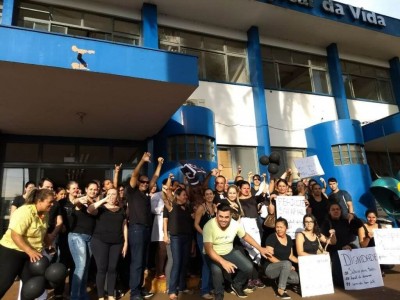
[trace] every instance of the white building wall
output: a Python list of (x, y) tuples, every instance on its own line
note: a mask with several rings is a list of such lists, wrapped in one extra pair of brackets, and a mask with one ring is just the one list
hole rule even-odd
[(348, 100), (348, 105), (351, 118), (358, 120), (362, 123), (368, 123), (384, 118), (388, 116), (399, 112), (398, 106), (394, 105), (386, 104), (368, 101), (352, 100)]
[(212, 110), (215, 114), (216, 142), (219, 145), (230, 145), (253, 146), (257, 146), (256, 126), (255, 119), (253, 99), (252, 88), (248, 86), (235, 85), (206, 82), (200, 81), (199, 86), (189, 99)]
[(337, 119), (336, 107), (333, 97), (280, 91), (266, 90), (266, 98), (271, 146), (297, 148), (307, 148), (305, 133), (305, 129), (316, 124)]

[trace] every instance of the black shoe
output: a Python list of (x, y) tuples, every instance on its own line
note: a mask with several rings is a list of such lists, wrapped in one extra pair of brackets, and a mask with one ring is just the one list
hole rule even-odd
[(279, 293), (276, 293), (276, 297), (282, 299), (284, 299), (288, 300), (292, 298), (285, 292), (284, 293), (280, 295)]
[(243, 289), (236, 286), (232, 284), (231, 283), (231, 288), (236, 295), (240, 298), (247, 298), (247, 294), (243, 291)]
[(301, 289), (300, 285), (292, 285), (291, 288), (292, 291), (300, 295), (301, 295)]
[(229, 294), (235, 294), (235, 293), (230, 286), (226, 286), (225, 288), (225, 292)]
[(144, 290), (141, 291), (141, 295), (144, 299), (148, 299), (154, 296), (154, 293), (149, 292)]

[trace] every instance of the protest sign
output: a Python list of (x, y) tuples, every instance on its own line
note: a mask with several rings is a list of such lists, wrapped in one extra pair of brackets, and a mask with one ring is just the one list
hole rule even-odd
[(359, 290), (383, 286), (383, 282), (377, 255), (374, 247), (363, 248), (350, 250), (339, 250), (338, 252), (341, 264), (345, 290)]
[(316, 176), (320, 176), (325, 174), (322, 168), (318, 158), (315, 154), (314, 156), (311, 156), (294, 160), (294, 163), (299, 173), (302, 178), (306, 178)]
[(378, 260), (380, 264), (400, 264), (400, 228), (387, 228), (383, 229), (374, 229), (375, 249), (377, 254)]
[(306, 213), (305, 200), (305, 196), (276, 196), (276, 202), (277, 218), (281, 217), (287, 219), (289, 227), (287, 233), (293, 240), (295, 237), (295, 233), (304, 230), (303, 223), (303, 218)]
[(306, 297), (329, 294), (334, 294), (334, 289), (331, 268), (331, 263), (329, 254), (323, 254), (319, 255), (300, 256), (298, 257), (299, 263), (299, 271), (302, 297)]

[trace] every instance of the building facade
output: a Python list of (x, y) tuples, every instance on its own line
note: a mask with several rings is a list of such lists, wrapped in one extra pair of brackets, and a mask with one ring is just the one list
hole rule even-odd
[(63, 185), (68, 180), (74, 179), (84, 183), (91, 179), (111, 177), (115, 163), (123, 162), (122, 180), (126, 179), (144, 150), (164, 156), (167, 162), (163, 177), (172, 170), (179, 177), (179, 166), (188, 161), (208, 169), (222, 162), (226, 177), (232, 180), (240, 164), (244, 172), (266, 173), (266, 167), (258, 164), (259, 157), (277, 150), (281, 155), (280, 174), (288, 167), (295, 169), (293, 159), (314, 155), (318, 156), (327, 177), (337, 177), (342, 188), (351, 192), (356, 204), (356, 212), (361, 215), (373, 203), (367, 191), (375, 175), (394, 176), (400, 167), (400, 145), (397, 141), (399, 131), (400, 79), (400, 20), (381, 15), (375, 12), (329, 0), (276, 0), (254, 1), (236, 0), (200, 1), (162, 0), (144, 1), (30, 1), (2, 0), (1, 5), (0, 48), (0, 103), (1, 217), (6, 222), (10, 200), (22, 191), (24, 182), (46, 176), (55, 180), (56, 185)]

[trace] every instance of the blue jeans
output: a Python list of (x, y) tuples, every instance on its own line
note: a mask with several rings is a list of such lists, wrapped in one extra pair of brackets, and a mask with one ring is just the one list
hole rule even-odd
[(197, 243), (202, 259), (202, 263), (201, 284), (201, 289), (200, 294), (203, 295), (209, 293), (210, 293), (212, 284), (211, 271), (206, 260), (206, 256), (203, 252), (203, 238), (202, 234), (198, 233), (197, 234)]
[(235, 287), (242, 288), (244, 287), (251, 275), (253, 268), (251, 261), (247, 258), (238, 250), (233, 249), (231, 252), (225, 255), (221, 255), (222, 258), (236, 265), (237, 267), (235, 274), (230, 274), (229, 274), (223, 269), (221, 265), (210, 259), (209, 256), (206, 256), (208, 262), (210, 266), (214, 288), (215, 299), (223, 297), (224, 293), (224, 277), (228, 278), (232, 275), (232, 283)]
[(90, 299), (86, 291), (88, 273), (91, 255), (91, 249), (90, 245), (91, 235), (70, 232), (68, 235), (68, 242), (71, 254), (75, 264), (75, 268), (72, 279), (71, 288), (71, 300), (83, 300)]
[(171, 249), (173, 260), (170, 278), (169, 283), (169, 294), (178, 294), (179, 290), (184, 291), (186, 288), (186, 272), (190, 254), (192, 239), (192, 235), (188, 234), (184, 234), (180, 235), (171, 235), (170, 238), (171, 245)]
[(130, 270), (130, 279), (129, 284), (131, 291), (130, 299), (134, 299), (136, 297), (141, 295), (141, 288), (143, 283), (144, 275), (144, 269), (146, 261), (147, 251), (148, 246), (150, 242), (150, 227), (140, 224), (131, 224), (129, 227), (129, 233), (128, 237), (130, 248), (131, 257)]
[(292, 284), (298, 284), (299, 282), (299, 277), (296, 271), (290, 269), (293, 267), (291, 262), (287, 260), (283, 260), (275, 263), (270, 263), (266, 268), (265, 273), (268, 278), (273, 279), (279, 278), (278, 287), (279, 288), (283, 290), (287, 289), (286, 288), (287, 283)]

